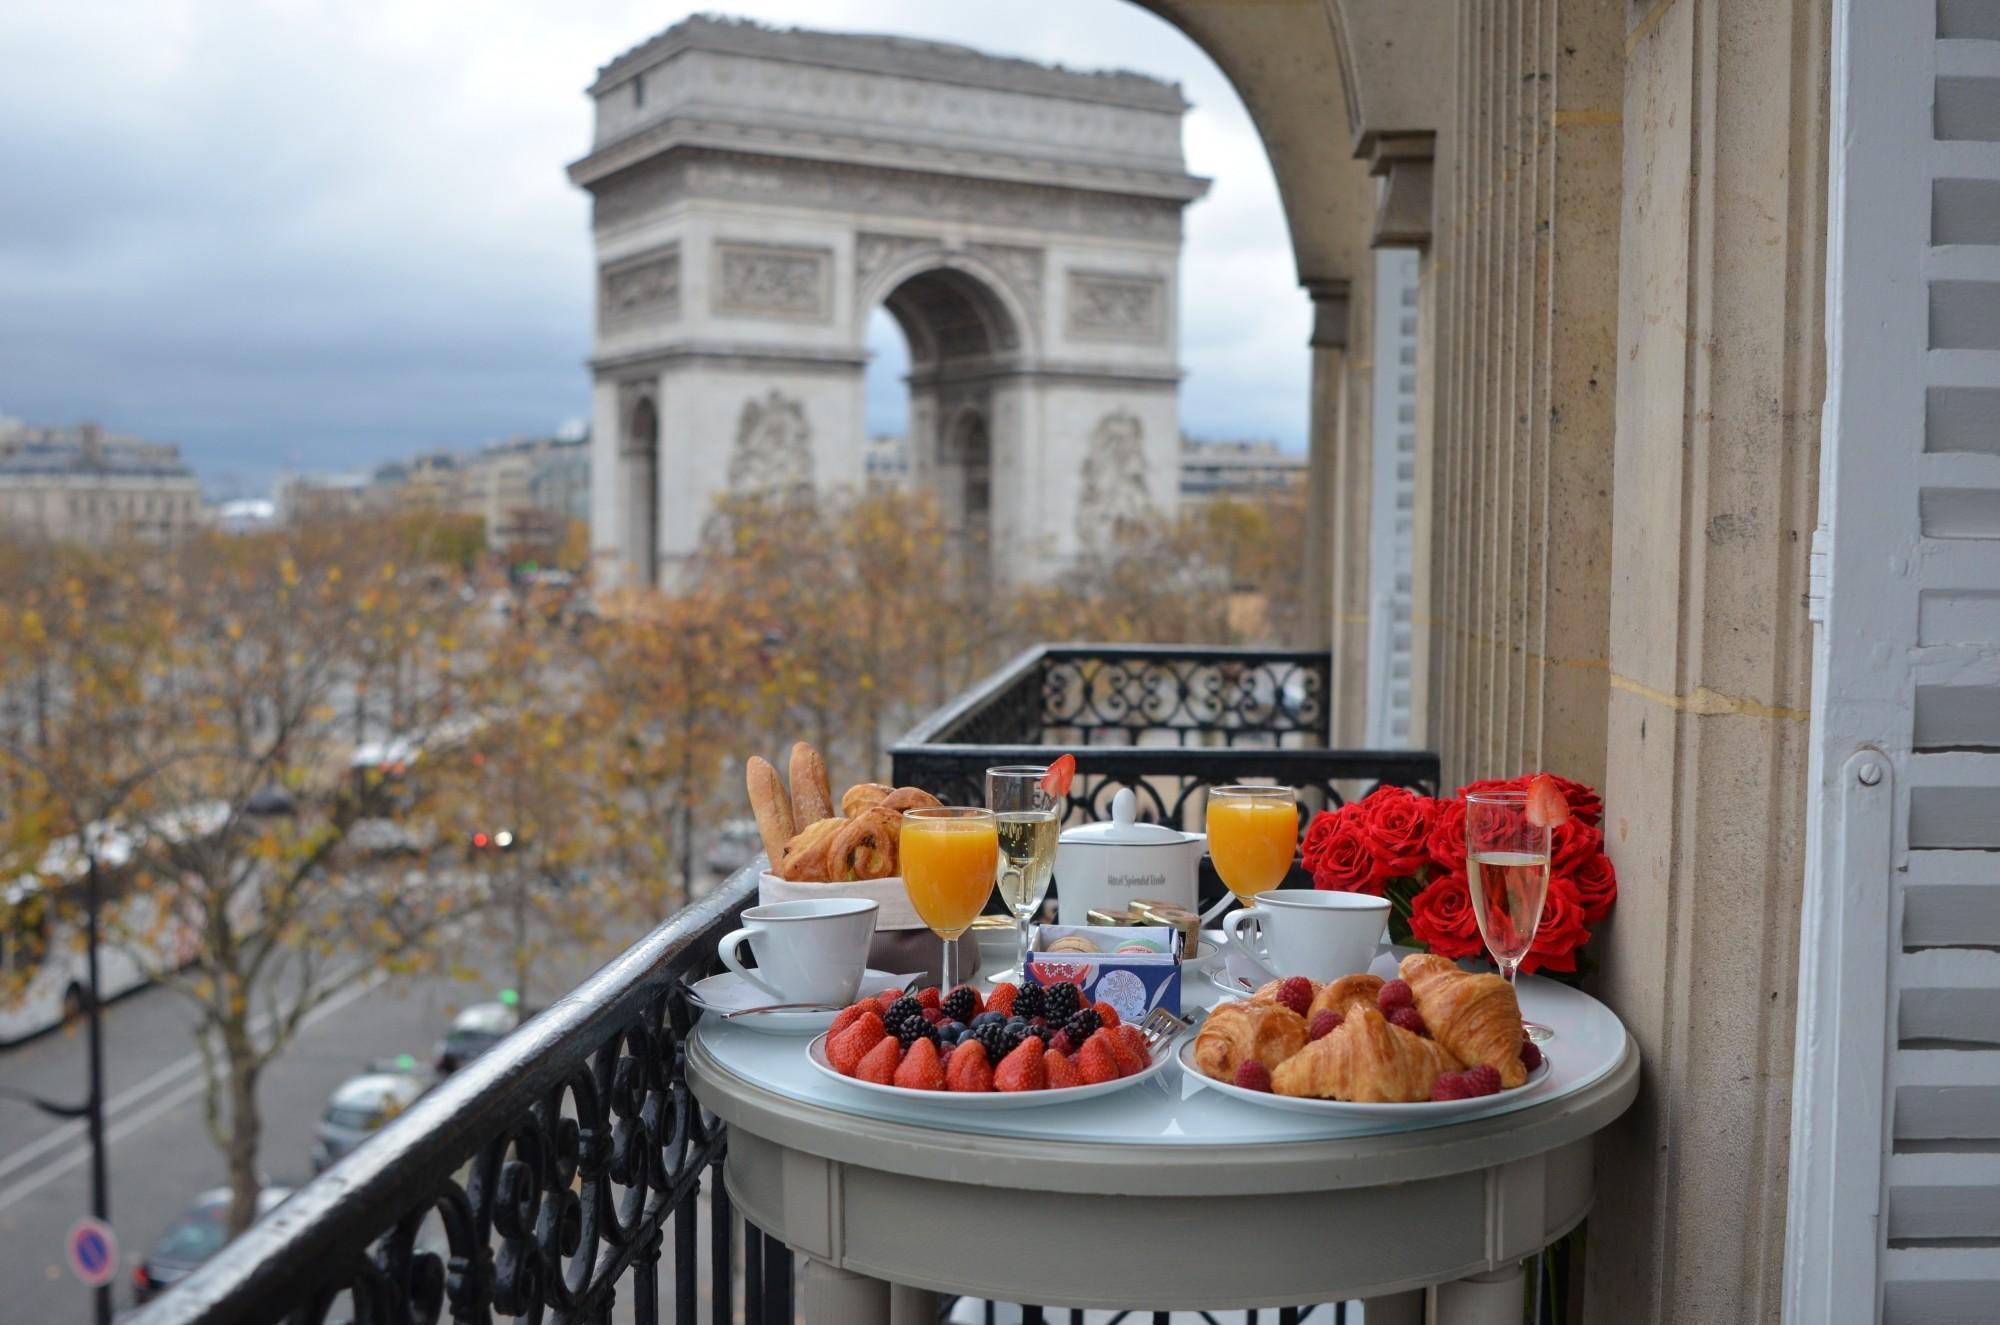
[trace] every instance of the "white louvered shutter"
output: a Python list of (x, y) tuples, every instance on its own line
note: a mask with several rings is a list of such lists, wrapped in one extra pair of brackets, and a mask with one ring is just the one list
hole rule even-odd
[(1811, 803), (1788, 1237), (1786, 1319), (1804, 1325), (1881, 1320), (1896, 1325), (2000, 1321), (2000, 0), (1836, 0), (1834, 34), (1827, 316), (1829, 352), (1819, 531), (1814, 545), (1815, 658)]

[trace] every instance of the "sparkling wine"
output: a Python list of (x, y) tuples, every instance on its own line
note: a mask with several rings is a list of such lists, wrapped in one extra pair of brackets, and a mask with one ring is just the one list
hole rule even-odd
[(1534, 941), (1548, 885), (1550, 863), (1548, 855), (1524, 851), (1472, 851), (1468, 860), (1471, 898), (1480, 932), (1496, 960), (1510, 967), (1526, 956)]
[(1017, 915), (1031, 914), (1040, 905), (1049, 885), (1059, 831), (1056, 813), (1017, 812), (998, 814), (997, 825), (1001, 863), (996, 882), (1003, 900)]

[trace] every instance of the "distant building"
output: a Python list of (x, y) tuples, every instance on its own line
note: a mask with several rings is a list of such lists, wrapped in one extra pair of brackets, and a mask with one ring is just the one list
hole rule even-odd
[(276, 486), (274, 503), (278, 520), (289, 523), (315, 518), (352, 515), (368, 509), (373, 488), (371, 476), (365, 473), (351, 472), (338, 474), (295, 476), (284, 478)]
[(1244, 499), (1303, 492), (1307, 470), (1307, 456), (1284, 450), (1273, 440), (1205, 440), (1182, 436), (1179, 490), (1182, 503), (1197, 503), (1221, 497)]
[(152, 542), (170, 542), (201, 523), (202, 505), (199, 482), (174, 445), (146, 442), (134, 437), (107, 433), (92, 422), (69, 427), (38, 427), (0, 418), (0, 527), (54, 540), (104, 543), (127, 537)]
[(864, 454), (866, 483), (871, 488), (904, 486), (909, 482), (911, 466), (907, 437), (899, 435), (876, 435), (869, 437)]

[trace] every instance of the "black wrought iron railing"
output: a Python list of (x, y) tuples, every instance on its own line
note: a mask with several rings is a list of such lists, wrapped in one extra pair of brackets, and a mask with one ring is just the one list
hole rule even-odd
[(1135, 790), (1143, 819), (1198, 829), (1206, 788), (1244, 781), (1271, 781), (1297, 788), (1308, 813), (1388, 783), (1435, 793), (1441, 769), (1434, 752), (1329, 749), (1330, 663), (1325, 652), (1195, 646), (1082, 645), (1044, 645), (1028, 650), (910, 731), (891, 751), (894, 781), (925, 787), (952, 803), (984, 803), (983, 771), (998, 763), (1044, 763), (1066, 751), (1079, 755), (1079, 774), (1070, 794), (1071, 819), (1108, 818), (1111, 798), (1124, 786)]
[(716, 970), (715, 944), (756, 896), (756, 871), (748, 868), (668, 920), (487, 1053), (465, 1067), (132, 1319), (131, 1325), (231, 1325), (280, 1321), (397, 1325), (440, 1320), (610, 1321), (613, 1312), (640, 1323), (734, 1322), (738, 1282), (747, 1323), (792, 1322), (791, 1254), (734, 1217), (721, 1178), (725, 1129), (702, 1110), (685, 1083), (683, 1045), (693, 1021), (682, 980)]

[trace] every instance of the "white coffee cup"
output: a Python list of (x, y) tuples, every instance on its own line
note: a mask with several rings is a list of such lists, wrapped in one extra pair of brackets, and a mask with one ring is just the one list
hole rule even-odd
[[(720, 960), (733, 972), (782, 1003), (817, 1003), (840, 1007), (854, 1002), (865, 969), (868, 950), (875, 928), (879, 903), (864, 898), (832, 898), (782, 902), (748, 908), (741, 914), (745, 925), (719, 941)], [(737, 949), (747, 939), (757, 962), (755, 971), (744, 968)]]
[(1389, 913), (1388, 899), (1365, 894), (1326, 890), (1284, 889), (1258, 894), (1254, 907), (1229, 913), (1221, 925), (1229, 945), (1273, 979), (1302, 976), (1321, 982), (1366, 970), (1377, 950)]

